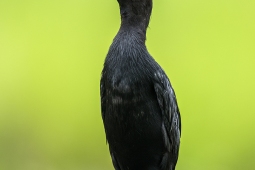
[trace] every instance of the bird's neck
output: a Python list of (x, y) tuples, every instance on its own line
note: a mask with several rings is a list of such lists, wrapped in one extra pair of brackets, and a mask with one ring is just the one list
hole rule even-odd
[(134, 34), (140, 39), (145, 42), (146, 38), (146, 31), (149, 24), (152, 8), (152, 1), (150, 0), (143, 0), (143, 2), (135, 2), (135, 1), (130, 4), (126, 2), (118, 3), (120, 3), (121, 24), (120, 31), (121, 32), (128, 32)]
[(122, 25), (117, 35), (120, 39), (118, 40), (123, 41), (127, 42), (126, 43), (131, 45), (132, 44), (136, 44), (145, 45), (146, 35), (146, 29), (143, 29), (139, 27), (133, 27), (127, 26), (129, 27), (123, 26)]

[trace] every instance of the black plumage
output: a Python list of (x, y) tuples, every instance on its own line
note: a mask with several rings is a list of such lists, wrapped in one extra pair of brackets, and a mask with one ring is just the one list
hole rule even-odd
[(152, 7), (152, 0), (118, 0), (120, 8), (121, 18), (121, 26), (119, 31), (113, 41), (106, 58), (105, 61), (100, 84), (102, 116), (106, 135), (113, 164), (116, 170), (174, 170), (177, 162), (180, 142), (181, 126), (181, 122), (180, 115), (174, 91), (166, 74), (148, 52), (145, 45), (146, 34), (146, 30), (149, 23)]

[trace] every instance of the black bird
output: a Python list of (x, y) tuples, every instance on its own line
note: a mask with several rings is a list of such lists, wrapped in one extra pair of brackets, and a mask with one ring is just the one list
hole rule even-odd
[(100, 84), (102, 118), (112, 160), (115, 170), (174, 170), (177, 162), (180, 142), (181, 128), (181, 124), (180, 115), (174, 91), (166, 74), (159, 65), (148, 52), (145, 44), (146, 34), (146, 30), (148, 26), (152, 9), (152, 0), (118, 0), (121, 17), (121, 25), (119, 30), (111, 45), (105, 61)]

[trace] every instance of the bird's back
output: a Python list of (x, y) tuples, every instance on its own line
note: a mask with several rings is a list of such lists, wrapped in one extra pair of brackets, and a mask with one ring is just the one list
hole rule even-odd
[[(119, 60), (120, 65), (115, 66), (115, 71), (103, 74), (102, 82), (107, 90), (105, 98), (104, 111), (104, 121), (106, 136), (110, 146), (110, 150), (116, 162), (120, 167), (121, 170), (146, 170), (150, 167), (155, 167), (160, 164), (160, 158), (165, 149), (161, 132), (162, 119), (160, 115), (161, 111), (157, 101), (157, 97), (154, 91), (153, 86), (152, 79), (144, 70), (152, 71), (151, 68), (143, 68), (145, 67), (134, 63), (134, 67), (131, 66), (123, 70), (124, 65)], [(112, 63), (106, 63), (110, 65)]]

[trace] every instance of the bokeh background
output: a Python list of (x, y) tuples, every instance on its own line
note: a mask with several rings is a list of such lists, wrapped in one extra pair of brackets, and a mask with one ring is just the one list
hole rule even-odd
[[(100, 110), (99, 83), (102, 66), (107, 52), (112, 40), (119, 28), (120, 20), (117, 0), (45, 0), (41, 1), (23, 0), (0, 0), (0, 170), (113, 170), (104, 133)], [(155, 0), (153, 11), (147, 37), (147, 46), (150, 52), (165, 70), (170, 78), (176, 92), (182, 118), (182, 133), (180, 153), (177, 170), (255, 170), (255, 122), (255, 89), (255, 0)]]

